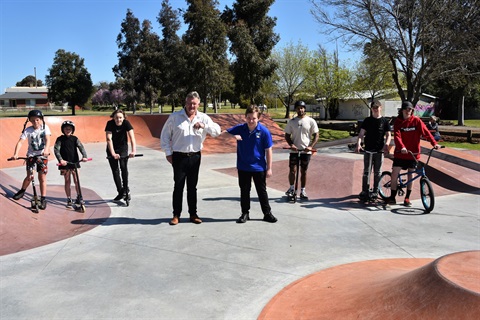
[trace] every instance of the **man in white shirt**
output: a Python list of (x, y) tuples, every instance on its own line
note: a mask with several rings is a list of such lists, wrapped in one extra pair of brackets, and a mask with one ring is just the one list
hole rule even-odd
[(190, 217), (190, 221), (199, 225), (202, 221), (197, 214), (197, 192), (196, 188), (201, 160), (201, 151), (207, 134), (216, 137), (221, 134), (221, 128), (207, 114), (197, 111), (200, 104), (200, 97), (198, 93), (194, 91), (189, 93), (186, 98), (186, 103), (182, 110), (172, 113), (167, 120), (161, 132), (161, 147), (165, 152), (167, 161), (172, 164), (174, 175), (173, 208), (173, 217), (169, 225), (175, 225), (179, 223), (179, 219), (182, 211), (183, 195), (183, 190), (186, 182), (187, 186), (187, 196), (188, 210)]
[(285, 138), (291, 149), (291, 152), (289, 158), (289, 172), (288, 177), (290, 186), (286, 193), (288, 196), (292, 196), (294, 192), (296, 192), (294, 184), (298, 164), (299, 163), (298, 158), (300, 157), (301, 188), (300, 199), (305, 200), (309, 200), (305, 190), (307, 179), (307, 170), (312, 153), (312, 149), (317, 143), (319, 136), (319, 130), (316, 121), (312, 118), (306, 115), (306, 106), (304, 101), (296, 101), (295, 106), (297, 116), (288, 121), (287, 125), (284, 130), (285, 134)]

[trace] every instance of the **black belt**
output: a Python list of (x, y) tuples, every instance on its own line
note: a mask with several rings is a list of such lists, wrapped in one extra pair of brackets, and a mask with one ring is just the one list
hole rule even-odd
[(190, 157), (196, 155), (200, 155), (200, 151), (196, 152), (190, 152), (186, 153), (182, 152), (178, 152), (174, 151), (173, 154), (177, 154), (184, 157)]

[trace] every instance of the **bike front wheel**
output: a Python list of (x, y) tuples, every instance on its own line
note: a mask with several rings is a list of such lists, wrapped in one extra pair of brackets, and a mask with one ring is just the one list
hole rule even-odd
[(391, 172), (385, 171), (383, 171), (380, 177), (378, 189), (379, 194), (382, 199), (385, 200), (389, 198), (391, 194)]
[(421, 200), (427, 214), (433, 210), (435, 203), (435, 198), (433, 189), (431, 183), (427, 177), (423, 177), (420, 181), (420, 190)]

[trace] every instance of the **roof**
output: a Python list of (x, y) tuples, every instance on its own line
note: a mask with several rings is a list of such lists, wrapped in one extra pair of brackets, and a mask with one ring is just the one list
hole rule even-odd
[(17, 87), (12, 87), (6, 88), (5, 93), (26, 93), (24, 92), (33, 93), (47, 93), (48, 91), (48, 87), (44, 86), (38, 87), (19, 87), (15, 86)]
[(47, 96), (46, 96), (39, 94), (34, 94), (26, 92), (10, 92), (0, 95), (0, 99), (48, 99)]

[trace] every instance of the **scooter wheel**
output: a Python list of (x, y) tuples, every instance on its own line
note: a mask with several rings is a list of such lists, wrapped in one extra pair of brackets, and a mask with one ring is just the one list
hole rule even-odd
[(83, 214), (86, 210), (86, 208), (84, 204), (81, 204), (80, 206), (80, 210)]

